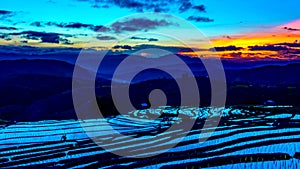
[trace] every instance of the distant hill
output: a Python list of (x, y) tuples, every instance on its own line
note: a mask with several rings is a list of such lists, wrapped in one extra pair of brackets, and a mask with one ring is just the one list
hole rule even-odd
[(300, 64), (296, 63), (292, 64), (284, 65), (281, 66), (277, 65), (272, 65), (254, 68), (239, 70), (240, 71), (232, 70), (228, 70), (226, 71), (227, 79), (228, 80), (232, 82), (235, 81), (247, 82), (251, 84), (255, 83), (256, 84), (265, 84), (269, 85), (284, 84), (296, 84), (300, 85), (300, 79), (298, 73), (296, 73), (300, 71)]
[[(64, 61), (44, 59), (21, 59), (17, 60), (0, 60), (0, 119), (23, 121), (28, 121), (50, 119), (75, 119), (76, 115), (73, 108), (72, 93), (72, 78), (74, 65), (68, 62)], [(300, 80), (297, 75), (300, 70), (300, 64), (273, 63), (276, 65), (270, 65), (271, 63), (258, 67), (253, 63), (248, 63), (248, 67), (241, 63), (225, 61), (224, 66), (227, 79), (227, 105), (252, 104), (261, 104), (266, 100), (271, 99), (280, 104), (286, 104), (299, 105), (300, 93)], [(131, 100), (134, 106), (138, 107), (140, 103), (147, 102), (149, 93), (154, 89), (162, 89), (166, 94), (168, 98), (168, 104), (175, 105), (180, 104), (180, 94), (177, 85), (172, 77), (165, 74), (158, 70), (151, 69), (138, 73), (130, 87), (130, 94)], [(113, 55), (106, 58), (100, 66), (95, 84), (97, 86), (95, 91), (100, 109), (108, 116), (117, 113), (110, 95), (111, 88), (110, 87), (112, 74), (119, 63), (127, 57), (127, 55)], [(195, 75), (199, 87), (202, 107), (210, 104), (210, 83), (205, 68), (199, 59), (192, 58), (185, 56), (180, 56), (191, 68)], [(166, 65), (179, 72), (177, 78), (182, 78), (180, 72), (180, 67), (162, 61), (162, 66)], [(123, 72), (124, 76), (128, 73), (134, 73), (135, 69), (129, 69)], [(90, 69), (80, 68), (87, 73), (90, 73)], [(139, 58), (135, 61), (144, 61), (148, 58)], [(81, 80), (85, 81), (87, 77), (77, 77)], [(212, 59), (210, 65), (215, 65)], [(118, 81), (121, 87), (123, 82)]]

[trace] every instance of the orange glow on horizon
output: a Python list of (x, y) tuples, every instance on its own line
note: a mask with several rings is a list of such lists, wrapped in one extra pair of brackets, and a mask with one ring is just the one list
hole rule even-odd
[(292, 43), (296, 41), (296, 40), (300, 41), (300, 34), (291, 33), (287, 32), (288, 33), (256, 33), (243, 36), (234, 37), (234, 36), (230, 38), (224, 38), (224, 37), (212, 39), (212, 44), (215, 46), (221, 47), (226, 46), (233, 46), (246, 48), (249, 46), (254, 46), (259, 45), (257, 46), (270, 45), (282, 43)]

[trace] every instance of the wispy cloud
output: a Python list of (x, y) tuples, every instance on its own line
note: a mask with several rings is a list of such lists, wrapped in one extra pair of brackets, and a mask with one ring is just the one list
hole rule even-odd
[(146, 1), (142, 0), (78, 0), (76, 1), (84, 2), (88, 2), (93, 6), (91, 7), (100, 8), (107, 8), (113, 6), (115, 6), (121, 8), (125, 8), (133, 10), (139, 12), (168, 12), (175, 9), (176, 11), (180, 13), (187, 12), (191, 10), (193, 10), (199, 12), (205, 12), (205, 6), (201, 4), (195, 4), (194, 1), (188, 0), (176, 0), (164, 1), (150, 0)]
[(187, 19), (191, 21), (202, 22), (213, 22), (214, 20), (207, 17), (203, 17), (193, 16), (189, 16)]
[(280, 43), (276, 45), (282, 45), (290, 47), (296, 47), (294, 48), (300, 47), (300, 43), (298, 41), (297, 39), (294, 43)]
[(19, 32), (9, 33), (5, 35), (8, 36), (20, 36), (20, 38), (23, 38), (27, 40), (40, 40), (40, 43), (58, 43), (71, 45), (72, 43), (65, 37), (69, 36), (68, 37), (72, 36), (70, 35), (55, 33), (40, 32), (34, 31), (22, 31), (24, 32)]
[(88, 24), (76, 22), (65, 23), (49, 22), (41, 22), (37, 21), (30, 24), (31, 26), (42, 27), (53, 26), (61, 28), (70, 29), (88, 29), (97, 32), (108, 32), (119, 33), (129, 31), (127, 32), (138, 31), (145, 31), (158, 28), (159, 27), (175, 25), (177, 24), (168, 21), (164, 19), (159, 20), (155, 20), (144, 18), (134, 18), (132, 19), (125, 20), (123, 21), (119, 21), (115, 22), (108, 27), (107, 26), (99, 25)]
[(12, 14), (12, 12), (10, 11), (4, 10), (0, 10), (0, 15), (5, 15)]
[(300, 31), (300, 19), (296, 20), (286, 23), (285, 24), (274, 27), (274, 29), (282, 29), (290, 31)]
[(116, 40), (117, 38), (113, 36), (104, 35), (100, 36), (102, 35), (95, 37), (99, 40)]
[(183, 1), (180, 7), (179, 6), (179, 11), (182, 12), (184, 12), (192, 8), (193, 6), (191, 2), (187, 1)]
[(283, 29), (290, 31), (300, 31), (300, 29), (294, 28), (284, 27)]
[(160, 20), (153, 20), (145, 18), (133, 18), (135, 19), (131, 19), (122, 21), (118, 21), (113, 23), (110, 28), (116, 33), (120, 33), (126, 31), (130, 32), (135, 31), (147, 31), (152, 29), (156, 29), (159, 27), (169, 26), (172, 25), (177, 25), (164, 19)]
[(220, 47), (216, 47), (209, 49), (212, 51), (216, 50), (217, 51), (236, 51), (244, 49), (243, 47), (237, 47), (232, 45), (230, 46)]
[(129, 39), (136, 40), (141, 40), (145, 41), (145, 40), (150, 42), (157, 41), (159, 40), (155, 38), (147, 38), (132, 36), (134, 37), (132, 37)]
[(114, 49), (118, 49), (127, 50), (131, 50), (132, 48), (132, 46), (128, 45), (117, 45), (112, 48)]
[(197, 10), (199, 12), (206, 12), (206, 7), (203, 5), (196, 5), (198, 6), (194, 6), (193, 9)]
[(77, 22), (65, 23), (49, 22), (43, 22), (35, 21), (37, 22), (33, 22), (29, 25), (38, 27), (51, 26), (55, 26), (61, 28), (78, 29), (89, 29), (96, 32), (97, 31), (101, 30), (102, 32), (109, 31), (109, 28), (105, 27), (106, 26), (98, 25), (88, 24)]
[(5, 30), (17, 30), (17, 28), (13, 27), (8, 27), (0, 26), (0, 29)]
[(6, 18), (11, 17), (15, 15), (15, 12), (4, 10), (0, 10), (0, 19), (3, 20), (8, 19)]
[(3, 39), (7, 41), (10, 41), (12, 39), (6, 34), (0, 34), (0, 39)]
[(268, 45), (263, 46), (259, 46), (255, 45), (257, 46), (251, 46), (247, 47), (250, 48), (248, 49), (254, 51), (261, 50), (259, 51), (264, 50), (275, 51), (288, 50), (289, 48), (285, 46)]

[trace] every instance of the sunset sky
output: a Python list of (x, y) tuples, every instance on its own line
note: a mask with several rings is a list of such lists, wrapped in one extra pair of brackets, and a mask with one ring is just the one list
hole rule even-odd
[[(211, 43), (221, 57), (228, 58), (262, 58), (285, 59), (297, 59), (300, 55), (300, 15), (299, 11), (300, 1), (296, 0), (283, 1), (275, 0), (268, 0), (264, 1), (258, 0), (247, 1), (233, 0), (220, 0), (216, 1), (208, 0), (197, 1), (185, 0), (150, 1), (132, 0), (59, 0), (1, 0), (0, 5), (0, 42), (1, 46), (31, 46), (41, 48), (91, 48), (99, 50), (104, 49), (111, 49), (111, 42), (121, 40), (121, 37), (129, 37), (129, 39), (112, 48), (125, 51), (139, 49), (146, 46), (162, 46), (167, 48), (174, 47), (179, 49), (174, 52), (193, 56), (208, 55), (212, 50), (208, 47), (202, 46), (200, 40), (195, 38), (194, 34), (169, 18), (158, 18), (151, 14), (141, 17), (126, 19), (124, 17), (132, 14), (144, 12), (159, 12), (169, 14), (184, 19), (197, 27)], [(193, 48), (198, 49), (196, 53), (182, 50), (180, 45), (170, 39), (147, 33), (155, 30), (161, 32), (181, 32), (184, 39), (192, 44)]]

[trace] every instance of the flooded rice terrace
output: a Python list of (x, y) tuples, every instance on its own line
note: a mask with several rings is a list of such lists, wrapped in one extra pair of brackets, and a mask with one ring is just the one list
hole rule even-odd
[[(284, 106), (237, 106), (223, 109), (222, 117), (217, 126), (211, 125), (210, 121), (216, 120), (219, 115), (220, 109), (183, 107), (180, 109), (176, 107), (163, 107), (156, 109), (149, 109), (133, 111), (126, 114), (103, 119), (73, 120), (53, 120), (33, 122), (24, 122), (8, 123), (2, 122), (0, 132), (0, 168), (104, 168), (208, 168), (212, 169), (239, 168), (298, 168), (300, 156), (300, 119), (299, 108)], [(109, 152), (109, 148), (132, 152), (137, 155), (142, 154), (150, 157), (138, 158), (122, 157)], [(201, 136), (200, 132), (213, 131), (210, 137), (204, 142), (199, 142)], [(180, 142), (173, 147), (158, 155), (150, 156), (176, 141)], [(183, 128), (187, 122), (195, 124), (187, 132)], [(117, 135), (109, 130), (107, 124), (123, 135)], [(174, 135), (179, 137), (183, 136), (182, 140), (175, 140)], [(136, 139), (128, 141), (126, 135)], [(179, 126), (172, 130), (167, 130), (173, 126)], [(106, 149), (101, 148), (99, 144), (105, 145)], [(207, 126), (203, 128), (206, 120)], [(85, 134), (88, 129), (89, 135)]]

